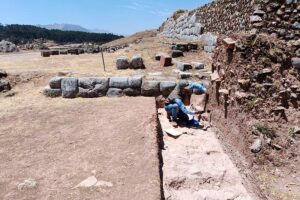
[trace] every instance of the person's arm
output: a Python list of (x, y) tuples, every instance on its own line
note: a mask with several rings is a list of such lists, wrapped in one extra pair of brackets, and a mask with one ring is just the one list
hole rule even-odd
[(193, 115), (197, 114), (195, 112), (187, 108), (182, 101), (183, 100), (177, 99), (175, 99), (174, 102), (178, 105), (180, 110), (184, 112), (186, 114)]

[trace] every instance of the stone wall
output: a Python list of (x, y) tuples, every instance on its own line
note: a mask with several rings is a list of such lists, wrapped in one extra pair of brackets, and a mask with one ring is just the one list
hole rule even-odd
[(159, 29), (161, 32), (160, 34), (167, 37), (194, 40), (202, 39), (202, 33), (211, 32), (217, 34), (228, 34), (241, 31), (249, 31), (255, 29), (259, 32), (273, 33), (277, 35), (279, 38), (287, 40), (298, 39), (300, 38), (300, 4), (299, 0), (218, 0), (211, 3), (190, 11), (178, 11), (165, 22), (162, 25)]
[(81, 78), (67, 77), (56, 77), (52, 78), (49, 82), (49, 86), (43, 89), (43, 95), (50, 97), (57, 97), (61, 96), (64, 98), (74, 98), (78, 97), (87, 98), (93, 98), (106, 96), (111, 97), (118, 96), (153, 96), (153, 97), (161, 95), (168, 96), (173, 89), (175, 88), (177, 83), (174, 81), (164, 81), (148, 80), (144, 80), (142, 76), (124, 76), (122, 77), (85, 77)]

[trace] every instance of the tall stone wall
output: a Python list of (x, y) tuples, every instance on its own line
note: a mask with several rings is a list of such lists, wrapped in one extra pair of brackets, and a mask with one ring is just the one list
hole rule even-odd
[(161, 35), (168, 37), (194, 40), (201, 39), (201, 33), (211, 32), (217, 34), (228, 34), (241, 31), (248, 31), (253, 30), (257, 32), (263, 32), (272, 34), (277, 36), (281, 39), (288, 40), (295, 40), (300, 38), (300, 0), (218, 0), (190, 11), (178, 11), (164, 22), (160, 28)]

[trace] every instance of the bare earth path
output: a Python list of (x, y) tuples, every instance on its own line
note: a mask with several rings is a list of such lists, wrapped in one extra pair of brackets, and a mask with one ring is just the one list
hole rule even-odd
[[(184, 199), (203, 200), (252, 200), (256, 199), (249, 194), (243, 185), (242, 180), (237, 168), (233, 164), (228, 155), (224, 153), (223, 149), (214, 132), (182, 128), (178, 128), (176, 129), (187, 133), (176, 139), (173, 138), (164, 133), (164, 144), (165, 150), (162, 151), (163, 163), (163, 181), (165, 198), (169, 200), (180, 200)], [(159, 118), (163, 130), (172, 128), (163, 109), (159, 110)]]
[[(158, 152), (156, 136), (156, 118), (155, 103), (153, 98), (86, 99), (66, 100), (59, 98), (50, 100), (38, 95), (32, 97), (24, 98), (24, 105), (21, 98), (12, 98), (5, 104), (6, 100), (2, 99), (0, 109), (0, 170), (0, 199), (7, 200), (51, 200), (118, 199), (122, 200), (133, 199), (139, 200), (145, 198), (153, 200), (160, 199), (160, 185)], [(73, 188), (79, 183), (90, 176), (94, 176), (100, 181), (108, 182), (108, 185), (93, 186), (88, 188)], [(28, 179), (34, 179), (37, 183), (36, 188), (19, 190), (18, 184)], [(30, 99), (34, 100), (41, 99), (36, 103), (29, 103)]]

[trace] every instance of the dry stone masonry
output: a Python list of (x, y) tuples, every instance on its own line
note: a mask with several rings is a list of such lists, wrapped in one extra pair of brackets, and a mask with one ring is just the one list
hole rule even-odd
[(191, 11), (186, 11), (182, 10), (178, 11), (160, 26), (161, 35), (172, 38), (177, 38), (191, 40), (202, 40), (208, 36), (204, 36), (203, 33), (226, 34), (243, 31), (254, 31), (273, 34), (284, 40), (295, 40), (300, 38), (300, 7), (299, 0), (229, 0), (218, 0)]

